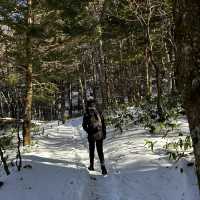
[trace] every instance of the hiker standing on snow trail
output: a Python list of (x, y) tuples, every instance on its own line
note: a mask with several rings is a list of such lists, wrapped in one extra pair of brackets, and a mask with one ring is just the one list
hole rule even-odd
[(104, 118), (102, 114), (100, 114), (96, 107), (94, 99), (90, 99), (87, 101), (86, 108), (86, 112), (84, 113), (83, 120), (83, 125), (82, 123), (83, 129), (87, 132), (88, 136), (89, 148), (90, 166), (87, 168), (91, 171), (94, 171), (94, 161), (95, 143), (96, 145), (96, 146), (99, 158), (101, 165), (102, 174), (105, 175), (107, 174), (107, 169), (106, 171), (104, 160), (103, 145), (103, 141), (106, 137), (106, 127), (104, 122)]

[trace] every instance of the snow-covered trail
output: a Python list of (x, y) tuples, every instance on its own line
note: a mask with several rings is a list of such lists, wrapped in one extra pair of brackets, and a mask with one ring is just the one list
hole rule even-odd
[[(167, 200), (175, 199), (186, 200), (195, 200), (199, 199), (198, 190), (196, 186), (197, 182), (194, 175), (194, 169), (188, 168), (185, 160), (175, 164), (170, 163), (165, 154), (162, 152), (153, 153), (144, 147), (144, 140), (153, 137), (146, 133), (146, 131), (140, 128), (134, 128), (130, 131), (126, 131), (123, 135), (113, 135), (114, 132), (110, 131), (107, 138), (104, 143), (104, 148), (106, 163), (109, 173), (108, 177), (103, 177), (100, 173), (100, 167), (97, 155), (95, 161), (95, 166), (97, 173), (91, 173), (89, 192), (90, 190), (89, 200)], [(75, 131), (80, 134), (81, 139), (80, 143), (83, 143), (83, 146), (87, 148), (87, 141), (85, 132), (81, 129), (81, 120), (75, 120), (69, 123), (79, 131)], [(158, 137), (158, 141), (160, 141), (162, 137)], [(181, 169), (183, 169), (183, 173), (181, 173)], [(88, 161), (86, 157), (87, 163), (88, 165)]]
[[(3, 177), (5, 184), (0, 190), (0, 199), (9, 200), (15, 199), (16, 200), (199, 200), (198, 187), (193, 167), (188, 167), (185, 160), (175, 164), (170, 163), (162, 152), (152, 152), (144, 148), (144, 139), (148, 139), (151, 137), (143, 129), (137, 128), (127, 131), (122, 135), (113, 136), (114, 132), (110, 130), (107, 138), (104, 143), (104, 150), (106, 162), (109, 174), (107, 177), (103, 177), (100, 172), (100, 168), (97, 155), (95, 162), (95, 173), (88, 174), (87, 167), (89, 162), (88, 153), (88, 147), (86, 135), (81, 126), (82, 119), (80, 118), (70, 120), (65, 124), (48, 130), (46, 135), (39, 138), (37, 147), (32, 152), (23, 154), (24, 165), (30, 164), (33, 167), (24, 169), (20, 172), (13, 172), (11, 176)], [(153, 139), (160, 140), (159, 136)]]
[(84, 147), (77, 129), (71, 125), (65, 124), (48, 130), (45, 135), (38, 138), (38, 144), (30, 150), (32, 152), (24, 152), (23, 157), (23, 166), (27, 166), (29, 167), (23, 168), (21, 172), (16, 172), (14, 169), (10, 176), (0, 177), (3, 182), (4, 180), (4, 186), (0, 190), (0, 199), (5, 200), (13, 200), (11, 199), (20, 200), (84, 200), (89, 198), (89, 184), (90, 178), (85, 164), (87, 164), (88, 156), (87, 149)]
[[(198, 200), (200, 198), (197, 186), (197, 181), (195, 175), (194, 168), (188, 167), (186, 160), (182, 160), (178, 163), (170, 163), (164, 152), (158, 151), (154, 153), (148, 150), (144, 146), (144, 139), (154, 139), (159, 141), (160, 143), (163, 142), (161, 136), (156, 136), (152, 138), (152, 135), (147, 134), (146, 130), (139, 128), (134, 128), (131, 130), (126, 132), (121, 135), (113, 135), (116, 133), (108, 130), (107, 138), (104, 143), (104, 150), (106, 162), (109, 174), (107, 177), (103, 177), (99, 172), (92, 176), (90, 183), (90, 200), (165, 200)], [(86, 145), (87, 142), (85, 133), (80, 127), (78, 132), (79, 132), (83, 141)], [(96, 155), (96, 164), (95, 168), (100, 172), (100, 166)], [(187, 128), (187, 123), (184, 122), (182, 125), (185, 131)]]

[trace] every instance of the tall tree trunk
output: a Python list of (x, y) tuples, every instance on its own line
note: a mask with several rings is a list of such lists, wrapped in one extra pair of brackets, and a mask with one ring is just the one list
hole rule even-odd
[(101, 93), (101, 101), (102, 99), (101, 106), (102, 111), (105, 107), (106, 103), (105, 86), (105, 66), (104, 66), (105, 64), (104, 59), (103, 44), (103, 40), (101, 39), (99, 39), (99, 53), (100, 61), (98, 65), (99, 78)]
[(0, 113), (0, 117), (3, 117), (4, 115), (4, 106), (3, 99), (0, 93), (0, 111), (1, 109)]
[(86, 92), (84, 90), (83, 82), (79, 73), (79, 83), (81, 96), (82, 102), (83, 111), (84, 113), (86, 109), (85, 108), (86, 94)]
[(146, 48), (145, 51), (145, 89), (146, 95), (147, 97), (151, 97), (152, 90), (151, 85), (150, 69), (150, 61), (148, 53), (148, 48)]
[(156, 76), (156, 80), (157, 96), (157, 109), (159, 117), (162, 122), (163, 119), (163, 113), (161, 103), (161, 98), (162, 94), (161, 85), (160, 70), (159, 66), (157, 65), (153, 62), (154, 68), (155, 68)]
[(23, 129), (23, 145), (30, 145), (31, 141), (30, 128), (31, 130), (31, 118), (32, 100), (32, 57), (31, 59), (32, 55), (32, 46), (31, 41), (30, 28), (32, 24), (32, 0), (27, 0), (28, 11), (27, 16), (28, 24), (28, 28), (26, 38), (26, 58), (27, 60), (25, 68), (26, 89), (25, 98), (24, 118)]
[(176, 56), (176, 72), (178, 83), (178, 88), (182, 93), (184, 101), (184, 104), (189, 123), (190, 131), (193, 143), (196, 166), (197, 178), (198, 176), (199, 190), (200, 188), (200, 70), (200, 33), (199, 29), (200, 25), (200, 0), (189, 0), (191, 1), (183, 0), (177, 0), (174, 2), (175, 28)]
[(172, 58), (173, 58), (174, 50), (170, 44), (170, 46), (166, 44), (168, 43), (166, 42), (164, 42), (165, 51), (167, 64), (169, 65), (169, 63), (171, 67), (168, 69), (169, 73), (169, 81), (168, 79), (169, 83), (169, 93), (170, 93), (174, 94), (175, 90), (174, 72), (174, 66)]
[(70, 81), (68, 88), (68, 96), (69, 110), (69, 116), (72, 117), (73, 111), (72, 97), (72, 85)]
[(61, 100), (60, 104), (61, 102), (61, 108), (60, 112), (61, 116), (61, 120), (64, 125), (65, 122), (65, 115), (64, 117), (65, 113), (65, 108), (66, 110), (65, 103), (65, 85), (63, 81), (61, 81), (60, 86)]

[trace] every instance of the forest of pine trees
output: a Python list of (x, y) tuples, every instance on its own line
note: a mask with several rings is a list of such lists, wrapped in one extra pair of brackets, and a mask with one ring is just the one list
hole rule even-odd
[(28, 146), (31, 142), (31, 119), (44, 120), (59, 120), (64, 123), (67, 118), (82, 115), (88, 93), (94, 96), (102, 110), (106, 112), (110, 108), (120, 104), (125, 104), (138, 106), (145, 101), (150, 102), (154, 101), (157, 109), (158, 120), (164, 121), (166, 116), (164, 106), (165, 99), (173, 99), (172, 104), (180, 103), (183, 109), (182, 113), (187, 115), (192, 139), (196, 163), (196, 168), (199, 184), (200, 182), (200, 45), (200, 34), (199, 30), (200, 24), (200, 0), (192, 0), (97, 0), (0, 0), (0, 124), (6, 123), (6, 118), (23, 122), (23, 144)]

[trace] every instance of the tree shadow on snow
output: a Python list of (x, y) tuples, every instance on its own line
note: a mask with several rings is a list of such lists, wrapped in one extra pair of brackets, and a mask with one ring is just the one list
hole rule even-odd
[(50, 158), (45, 158), (37, 156), (26, 156), (26, 154), (23, 158), (23, 166), (26, 166), (19, 172), (13, 172), (10, 176), (6, 177), (4, 186), (1, 191), (1, 195), (2, 199), (7, 200), (13, 199), (30, 200), (45, 200), (43, 199), (61, 200), (65, 199), (72, 200), (77, 200), (88, 199), (88, 194), (89, 176), (87, 171), (84, 165), (80, 163), (75, 162), (71, 162)]

